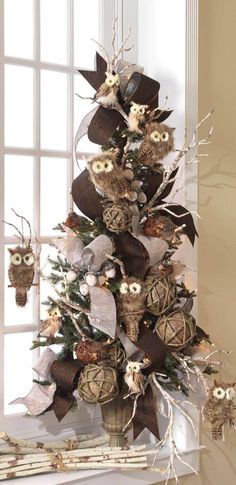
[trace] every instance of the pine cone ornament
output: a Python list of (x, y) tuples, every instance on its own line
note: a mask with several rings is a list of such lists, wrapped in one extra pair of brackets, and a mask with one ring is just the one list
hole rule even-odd
[(86, 364), (93, 363), (98, 363), (107, 360), (109, 360), (109, 356), (107, 351), (106, 348), (102, 342), (98, 342), (90, 340), (86, 340), (81, 342), (80, 342), (76, 345), (75, 350), (76, 355), (79, 360)]
[(163, 239), (166, 241), (172, 241), (176, 236), (175, 230), (177, 227), (172, 221), (169, 217), (163, 216), (150, 216), (146, 221), (143, 227), (143, 231), (146, 236), (155, 237)]
[(80, 222), (80, 216), (73, 211), (71, 211), (68, 215), (66, 220), (65, 223), (66, 226), (72, 229), (78, 227)]

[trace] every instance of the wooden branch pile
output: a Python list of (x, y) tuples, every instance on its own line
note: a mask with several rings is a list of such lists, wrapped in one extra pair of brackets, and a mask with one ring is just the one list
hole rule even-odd
[(97, 469), (98, 470), (113, 469), (128, 470), (145, 469), (162, 472), (162, 470), (149, 466), (148, 461), (148, 455), (152, 455), (156, 454), (156, 450), (147, 450), (145, 445), (127, 447), (127, 449), (113, 448), (106, 446), (108, 442), (108, 435), (96, 437), (92, 435), (82, 435), (74, 439), (56, 442), (39, 442), (23, 440), (17, 440), (2, 431), (0, 438), (6, 442), (8, 446), (4, 447), (0, 447), (0, 481), (12, 478), (21, 477), (25, 477), (43, 473), (58, 472), (66, 472), (77, 471), (86, 469), (91, 470)]

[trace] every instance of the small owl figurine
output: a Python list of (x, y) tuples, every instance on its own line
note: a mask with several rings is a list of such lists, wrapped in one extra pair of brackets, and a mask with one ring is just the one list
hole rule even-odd
[(61, 315), (60, 311), (58, 307), (53, 307), (48, 313), (48, 318), (43, 321), (39, 329), (38, 337), (41, 337), (52, 338), (59, 329), (61, 325)]
[(128, 277), (121, 281), (119, 292), (117, 299), (117, 305), (118, 317), (120, 321), (123, 325), (125, 331), (129, 338), (132, 342), (136, 342), (138, 338), (139, 334), (139, 323), (142, 318), (145, 311), (146, 290), (144, 282), (134, 277)]
[(10, 258), (10, 263), (8, 271), (9, 279), (12, 285), (16, 290), (15, 296), (16, 304), (21, 307), (25, 306), (27, 302), (27, 293), (32, 286), (35, 272), (35, 259), (32, 248), (29, 245), (25, 246), (21, 246), (19, 245), (14, 248), (9, 248)]
[(118, 92), (119, 91), (120, 79), (118, 74), (114, 74), (110, 72), (106, 72), (105, 75), (106, 75), (106, 79), (104, 83), (100, 86), (98, 90), (95, 94), (93, 99), (95, 100), (93, 101), (98, 101), (102, 106), (106, 107), (110, 107), (116, 105)]
[(142, 135), (143, 131), (140, 127), (145, 120), (145, 111), (148, 107), (148, 105), (142, 105), (135, 103), (132, 100), (131, 105), (131, 106), (128, 117), (128, 130), (131, 132), (136, 133)]
[(87, 162), (87, 167), (89, 171), (91, 179), (96, 188), (106, 194), (107, 198), (115, 202), (121, 199), (127, 199), (133, 202), (137, 200), (137, 192), (132, 189), (132, 181), (127, 178), (134, 177), (130, 170), (125, 170), (121, 167), (117, 165), (115, 153), (109, 152), (104, 152), (101, 154), (97, 155)]
[(145, 376), (141, 373), (141, 369), (145, 366), (142, 363), (129, 361), (126, 367), (126, 371), (124, 376), (124, 380), (127, 385), (129, 389), (129, 393), (124, 397), (127, 397), (132, 394), (136, 394), (140, 393), (144, 394), (144, 388)]
[(142, 164), (153, 167), (157, 163), (161, 160), (168, 155), (168, 153), (174, 150), (174, 140), (173, 136), (174, 128), (171, 128), (164, 124), (160, 124), (156, 122), (152, 122), (147, 126), (146, 131), (145, 137), (139, 148), (138, 155), (138, 159)]
[(224, 426), (227, 422), (231, 425), (234, 425), (234, 411), (235, 407), (233, 402), (235, 395), (234, 386), (235, 388), (236, 383), (231, 384), (214, 380), (214, 384), (209, 390), (208, 398), (203, 408), (203, 414), (206, 420), (211, 423), (211, 432), (213, 440), (224, 440)]

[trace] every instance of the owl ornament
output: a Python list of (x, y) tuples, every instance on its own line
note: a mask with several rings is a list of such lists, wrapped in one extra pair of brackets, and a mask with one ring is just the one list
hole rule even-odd
[(124, 380), (127, 385), (129, 389), (129, 392), (123, 397), (125, 398), (129, 397), (132, 394), (144, 394), (145, 387), (144, 386), (145, 381), (145, 377), (140, 370), (146, 366), (142, 363), (138, 362), (128, 361), (128, 363), (125, 370)]
[(156, 165), (172, 151), (174, 150), (174, 140), (173, 133), (176, 128), (171, 128), (165, 124), (156, 122), (152, 122), (147, 125), (146, 131), (144, 139), (139, 148), (138, 153), (138, 158), (139, 162), (154, 169)]
[(111, 152), (104, 152), (101, 154), (97, 155), (87, 162), (87, 167), (90, 174), (90, 178), (97, 190), (101, 192), (114, 202), (125, 199), (134, 203), (137, 199), (137, 191), (133, 190), (132, 187), (133, 172), (129, 169), (124, 169), (117, 164), (115, 154)]
[(128, 117), (127, 125), (128, 123), (128, 130), (133, 133), (135, 133), (139, 135), (143, 135), (143, 129), (141, 129), (142, 126), (145, 120), (145, 114), (146, 110), (148, 107), (148, 105), (141, 105), (136, 103), (132, 101)]
[[(32, 234), (30, 223), (25, 217), (18, 214), (12, 209), (14, 213), (21, 221), (22, 230), (20, 231), (17, 226), (11, 223), (4, 221), (3, 222), (16, 230), (21, 243), (13, 248), (8, 248), (10, 255), (10, 262), (8, 270), (8, 274), (11, 285), (16, 290), (15, 295), (16, 306), (23, 307), (27, 304), (27, 294), (33, 283), (35, 271), (35, 258), (31, 244)], [(30, 233), (29, 238), (26, 239), (24, 235), (24, 225), (27, 224)]]
[(213, 386), (209, 390), (208, 394), (208, 398), (203, 408), (203, 415), (206, 421), (208, 421), (211, 425), (211, 434), (213, 440), (224, 440), (224, 425), (228, 422), (230, 426), (234, 425), (234, 411), (236, 407), (234, 404), (235, 392), (234, 388), (236, 383), (231, 384), (215, 380), (214, 381)]
[(124, 328), (125, 332), (129, 338), (132, 342), (136, 342), (138, 340), (139, 332), (139, 323), (142, 318), (145, 311), (146, 289), (144, 282), (134, 277), (125, 277), (121, 282), (117, 299), (117, 306), (118, 318), (120, 322)]
[(48, 316), (41, 324), (37, 337), (40, 337), (53, 338), (56, 333), (59, 329), (61, 325), (61, 315), (60, 311), (58, 307), (52, 307), (48, 312)]
[(119, 89), (120, 82), (120, 78), (118, 74), (111, 72), (107, 71), (105, 74), (106, 78), (104, 83), (102, 83), (98, 90), (95, 94), (93, 99), (105, 107), (111, 107), (116, 105), (118, 101), (117, 97)]

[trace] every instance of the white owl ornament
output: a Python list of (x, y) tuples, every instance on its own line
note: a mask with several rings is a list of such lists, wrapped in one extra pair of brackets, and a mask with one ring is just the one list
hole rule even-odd
[(141, 135), (143, 134), (143, 130), (141, 129), (141, 125), (144, 123), (146, 110), (148, 107), (148, 105), (144, 105), (138, 104), (132, 101), (128, 117), (128, 130), (131, 132)]

